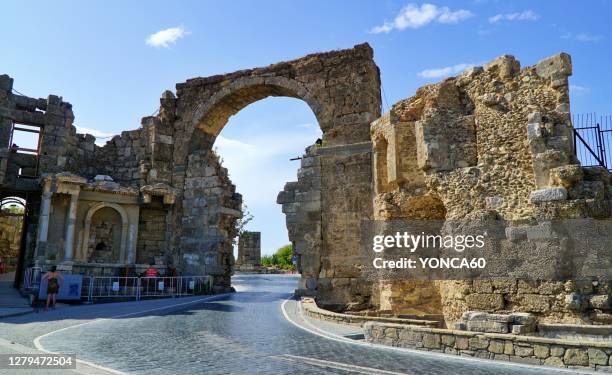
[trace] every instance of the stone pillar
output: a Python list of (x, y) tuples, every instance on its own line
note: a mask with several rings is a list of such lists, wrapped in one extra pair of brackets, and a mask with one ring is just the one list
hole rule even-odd
[(46, 256), (47, 241), (49, 225), (49, 220), (52, 196), (53, 194), (48, 187), (45, 187), (42, 197), (41, 208), (40, 213), (38, 233), (38, 241), (35, 252), (34, 257), (35, 261), (40, 256)]
[(68, 209), (65, 229), (64, 244), (64, 261), (71, 261), (73, 258), (74, 238), (76, 219), (77, 210), (78, 194), (72, 193), (70, 196), (70, 201)]
[(138, 225), (133, 223), (129, 225), (127, 243), (127, 256), (126, 263), (131, 264), (135, 264), (136, 252), (136, 243), (138, 235)]
[(255, 271), (260, 268), (261, 252), (261, 233), (259, 232), (244, 231), (239, 237), (238, 246), (238, 258), (236, 262), (236, 268), (241, 271)]

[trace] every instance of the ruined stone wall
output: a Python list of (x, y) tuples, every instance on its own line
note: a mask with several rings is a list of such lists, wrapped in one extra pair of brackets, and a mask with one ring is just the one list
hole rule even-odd
[(163, 206), (161, 199), (156, 199), (150, 204), (141, 208), (140, 213), (138, 232), (138, 242), (136, 256), (136, 262), (142, 264), (148, 264), (157, 256), (165, 255), (168, 249), (167, 244), (167, 208)]
[(321, 305), (336, 310), (358, 310), (368, 307), (371, 302), (371, 284), (361, 277), (361, 269), (366, 263), (359, 251), (362, 239), (360, 230), (362, 221), (372, 218), (372, 201), (366, 197), (372, 197), (372, 173), (371, 142), (364, 142), (343, 146), (325, 147), (319, 150), (321, 162), (322, 248), (321, 257), (321, 272), (319, 277), (317, 290), (318, 294), (317, 302)]
[(245, 231), (240, 234), (238, 242), (238, 256), (235, 264), (237, 269), (243, 271), (248, 271), (257, 270), (261, 265), (261, 232), (255, 232)]
[(144, 185), (146, 182), (142, 175), (140, 167), (146, 159), (145, 151), (146, 147), (146, 137), (143, 136), (145, 130), (141, 129), (123, 132), (119, 135), (114, 137), (101, 147), (95, 146), (93, 169), (99, 174), (111, 176), (114, 181), (126, 186), (137, 186)]
[[(504, 250), (529, 251), (543, 254), (581, 251), (588, 242), (586, 238), (568, 245), (563, 233), (550, 229), (550, 221), (580, 218), (609, 219), (612, 215), (610, 174), (604, 170), (581, 168), (574, 156), (569, 109), (568, 77), (572, 71), (570, 56), (560, 54), (523, 69), (513, 56), (503, 56), (484, 66), (472, 68), (458, 76), (418, 89), (415, 96), (395, 104), (389, 113), (372, 124), (375, 178), (374, 215), (380, 220), (443, 219), (482, 224), (490, 220), (503, 223), (507, 236), (500, 243)], [(571, 275), (565, 282), (527, 281), (509, 278), (504, 280), (452, 281), (430, 282), (425, 288), (439, 291), (442, 311), (448, 323), (457, 319), (464, 310), (500, 311), (507, 310), (533, 312), (543, 321), (547, 319), (577, 323), (604, 323), (610, 320), (610, 282), (572, 281)], [(411, 289), (403, 287), (399, 280), (385, 285), (376, 295), (391, 296), (393, 308), (398, 312), (412, 307)], [(606, 234), (601, 232), (591, 242), (605, 247)], [(568, 275), (577, 274), (571, 268)]]
[(126, 186), (141, 186), (149, 184), (163, 183), (168, 185), (172, 184), (171, 174), (172, 170), (174, 142), (173, 134), (174, 128), (176, 100), (174, 94), (168, 90), (161, 95), (159, 113), (154, 116), (143, 117), (141, 121), (141, 128), (129, 131), (125, 131), (109, 140), (103, 147), (95, 147), (94, 169), (99, 174), (109, 175), (117, 182)]
[[(36, 173), (47, 172), (58, 172), (75, 166), (73, 161), (78, 153), (72, 148), (80, 142), (76, 137), (76, 130), (72, 124), (74, 117), (70, 103), (64, 102), (59, 96), (49, 95), (47, 99), (40, 98), (36, 99), (12, 93), (13, 79), (6, 75), (0, 75), (0, 184), (7, 188), (12, 188), (18, 190), (37, 190), (38, 186), (35, 180), (18, 179), (19, 172), (22, 168), (22, 174), (31, 177), (36, 177)], [(40, 147), (42, 151), (38, 158), (32, 155), (21, 154), (11, 150), (9, 145), (13, 124), (19, 124), (40, 127)]]
[(321, 224), (322, 220), (321, 213), (321, 163), (318, 154), (319, 146), (309, 146), (300, 161), (300, 168), (297, 174), (297, 181), (286, 183), (284, 189), (277, 197), (277, 203), (282, 205), (282, 210), (286, 217), (288, 236), (292, 243), (294, 256), (297, 256), (297, 270), (302, 275), (296, 292), (298, 295), (315, 296), (321, 269), (321, 253), (322, 241)]
[(222, 167), (219, 158), (213, 151), (204, 149), (193, 153), (189, 155), (189, 165), (185, 181), (185, 189), (182, 202), (182, 212), (178, 212), (182, 219), (182, 225), (179, 232), (183, 267), (186, 271), (196, 274), (204, 272), (215, 277), (215, 284), (220, 288), (230, 288), (229, 276), (233, 271), (233, 253), (232, 240), (237, 235), (236, 220), (241, 216), (242, 196), (235, 192), (235, 187), (229, 178), (227, 169)]

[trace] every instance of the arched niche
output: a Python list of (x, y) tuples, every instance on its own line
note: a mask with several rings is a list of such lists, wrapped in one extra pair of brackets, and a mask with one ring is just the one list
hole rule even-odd
[[(114, 211), (120, 218), (120, 228), (119, 251), (118, 250), (119, 257), (118, 262), (123, 263), (127, 262), (127, 252), (128, 246), (127, 242), (128, 236), (129, 221), (127, 213), (123, 207), (115, 203), (100, 202), (90, 207), (85, 217), (83, 233), (83, 239), (81, 251), (82, 257), (86, 258), (89, 256), (90, 248), (90, 241), (92, 233), (92, 223), (96, 214), (102, 210), (107, 208)], [(94, 246), (99, 246), (97, 242)]]

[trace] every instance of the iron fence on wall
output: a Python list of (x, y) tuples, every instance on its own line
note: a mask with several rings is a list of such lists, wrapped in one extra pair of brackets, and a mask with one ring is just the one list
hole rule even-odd
[(572, 116), (574, 144), (574, 152), (581, 164), (586, 167), (604, 167), (612, 172), (612, 116), (598, 116), (594, 113), (578, 114)]

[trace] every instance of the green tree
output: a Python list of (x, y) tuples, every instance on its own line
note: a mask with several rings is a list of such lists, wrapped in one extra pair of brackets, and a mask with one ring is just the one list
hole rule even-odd
[(293, 254), (293, 249), (291, 244), (288, 244), (278, 249), (275, 254), (278, 260), (278, 264), (283, 268), (292, 268), (293, 266), (292, 260)]
[(293, 249), (291, 243), (278, 249), (274, 254), (270, 255), (265, 255), (261, 257), (261, 265), (269, 267), (274, 267), (291, 270), (294, 266), (292, 261), (293, 253)]
[(13, 204), (13, 205), (6, 207), (6, 206), (1, 209), (4, 211), (14, 214), (24, 214), (25, 211), (23, 207)]
[(273, 266), (273, 256), (271, 255), (263, 255), (261, 258), (261, 265), (264, 266)]

